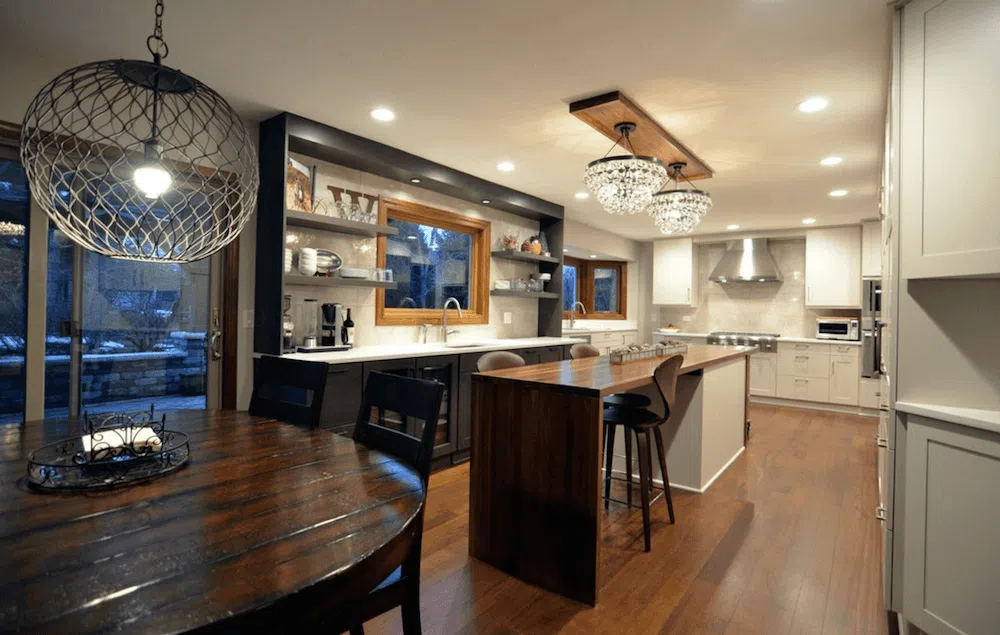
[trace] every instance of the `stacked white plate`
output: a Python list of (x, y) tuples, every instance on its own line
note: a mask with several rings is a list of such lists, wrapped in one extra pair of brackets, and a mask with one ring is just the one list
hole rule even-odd
[(298, 269), (301, 274), (307, 276), (312, 276), (316, 274), (317, 270), (317, 250), (310, 248), (303, 248), (299, 250), (299, 258)]

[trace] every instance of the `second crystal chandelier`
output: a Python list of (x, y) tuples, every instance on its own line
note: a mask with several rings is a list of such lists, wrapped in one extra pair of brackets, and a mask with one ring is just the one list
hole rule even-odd
[(697, 189), (681, 189), (681, 178), (691, 184), (681, 172), (687, 163), (678, 162), (670, 165), (670, 174), (675, 183), (675, 188), (657, 193), (652, 197), (652, 201), (647, 210), (662, 233), (667, 234), (689, 233), (697, 226), (712, 207), (712, 199), (707, 192)]

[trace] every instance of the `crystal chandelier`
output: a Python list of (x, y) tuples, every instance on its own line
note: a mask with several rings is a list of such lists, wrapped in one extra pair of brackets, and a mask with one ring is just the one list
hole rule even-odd
[(21, 154), (32, 195), (58, 228), (83, 248), (115, 258), (159, 262), (191, 262), (211, 255), (236, 238), (255, 209), (259, 181), (256, 149), (240, 117), (220, 95), (194, 78), (160, 63), (170, 53), (162, 34), (163, 0), (156, 0), (154, 30), (146, 41), (153, 61), (109, 60), (90, 63), (67, 70), (42, 88), (27, 109), (21, 131)]
[(662, 233), (667, 234), (689, 233), (697, 226), (712, 207), (712, 199), (707, 192), (696, 189), (680, 189), (681, 179), (690, 182), (681, 172), (687, 163), (679, 162), (670, 165), (670, 174), (676, 189), (659, 192), (652, 197), (652, 201), (648, 208), (648, 212)]
[(615, 129), (621, 135), (612, 148), (620, 144), (626, 145), (633, 154), (607, 157), (589, 163), (585, 171), (584, 182), (607, 212), (617, 215), (634, 214), (644, 211), (650, 203), (653, 195), (664, 185), (668, 177), (666, 169), (661, 161), (654, 157), (636, 155), (628, 136), (636, 129), (636, 124), (627, 122), (616, 124)]

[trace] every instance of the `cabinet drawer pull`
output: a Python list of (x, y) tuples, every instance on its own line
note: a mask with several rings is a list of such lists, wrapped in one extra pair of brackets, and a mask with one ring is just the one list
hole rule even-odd
[(808, 380), (806, 379), (794, 379), (795, 383), (808, 383)]
[(809, 360), (809, 358), (808, 356), (804, 356), (798, 355), (800, 356), (795, 356), (795, 359), (798, 360)]
[(809, 346), (808, 344), (796, 344), (795, 347), (796, 350), (806, 350), (810, 347)]
[(887, 510), (882, 506), (878, 506), (875, 512), (875, 516), (877, 520), (885, 521), (887, 517)]
[(339, 374), (344, 374), (348, 372), (348, 368), (333, 368), (331, 367), (328, 371), (329, 376), (330, 375)]

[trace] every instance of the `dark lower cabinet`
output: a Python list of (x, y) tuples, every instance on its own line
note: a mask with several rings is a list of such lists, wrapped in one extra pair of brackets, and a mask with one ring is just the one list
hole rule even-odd
[(353, 432), (354, 423), (361, 405), (363, 378), (363, 363), (348, 364), (329, 365), (323, 405), (320, 418), (320, 427), (349, 437)]
[(552, 346), (548, 347), (542, 347), (535, 349), (539, 357), (539, 363), (545, 363), (557, 361), (562, 361), (564, 358), (563, 346)]
[[(446, 387), (437, 429), (434, 455), (435, 467), (468, 460), (471, 443), (471, 376), (477, 369), (478, 359), (486, 353), (468, 353), (464, 354), (387, 360), (358, 363), (330, 365), (323, 408), (319, 427), (346, 436), (352, 435), (355, 421), (360, 409), (365, 379), (371, 371), (376, 371), (442, 382)], [(523, 357), (528, 365), (558, 361), (569, 358), (567, 346), (553, 346), (527, 349), (517, 349), (513, 351)], [(410, 421), (393, 413), (384, 413), (378, 423), (416, 436), (422, 433), (422, 422)]]
[[(445, 385), (446, 389), (442, 401), (435, 437), (433, 459), (456, 452), (458, 441), (458, 405), (460, 384), (459, 379), (459, 355), (424, 357), (416, 359), (416, 376), (424, 380), (437, 381)], [(419, 437), (422, 433), (422, 428), (413, 430), (411, 434)]]

